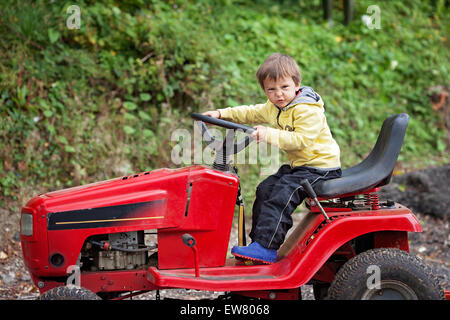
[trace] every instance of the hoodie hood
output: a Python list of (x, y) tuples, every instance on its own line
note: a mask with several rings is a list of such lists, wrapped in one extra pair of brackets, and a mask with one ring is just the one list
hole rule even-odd
[(285, 111), (291, 107), (297, 104), (303, 103), (316, 105), (317, 106), (323, 107), (323, 101), (320, 95), (314, 91), (311, 87), (305, 86), (299, 88), (299, 90), (296, 96), (286, 107), (282, 108), (279, 108), (283, 111)]

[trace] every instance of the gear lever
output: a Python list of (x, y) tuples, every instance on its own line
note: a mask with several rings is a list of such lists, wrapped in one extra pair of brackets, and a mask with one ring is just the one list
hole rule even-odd
[(319, 208), (323, 216), (328, 220), (330, 220), (325, 211), (318, 200), (316, 194), (313, 189), (311, 185), (307, 179), (303, 179), (300, 183), (300, 184), (308, 195), (308, 196), (314, 200), (316, 204)]

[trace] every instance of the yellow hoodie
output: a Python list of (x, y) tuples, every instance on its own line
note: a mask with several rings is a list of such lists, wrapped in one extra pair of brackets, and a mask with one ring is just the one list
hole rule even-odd
[(267, 123), (272, 127), (267, 129), (267, 134), (266, 139), (267, 143), (273, 144), (286, 151), (291, 167), (301, 166), (305, 166), (328, 169), (335, 169), (340, 168), (340, 150), (338, 145), (332, 136), (325, 117), (322, 98), (309, 87), (301, 87), (299, 92), (292, 102), (288, 105), (281, 109), (269, 101), (264, 104), (241, 106), (219, 109), (222, 119), (244, 124), (249, 123), (260, 124)]

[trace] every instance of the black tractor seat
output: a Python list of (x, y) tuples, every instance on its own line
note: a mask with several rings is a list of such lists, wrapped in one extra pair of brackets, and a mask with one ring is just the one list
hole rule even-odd
[(390, 180), (400, 151), (402, 146), (409, 118), (408, 114), (403, 113), (389, 117), (384, 121), (375, 145), (369, 155), (360, 163), (352, 167), (342, 170), (342, 177), (321, 182), (319, 180), (313, 187), (318, 197), (325, 198), (336, 198), (341, 195), (361, 192), (370, 189), (388, 184)]

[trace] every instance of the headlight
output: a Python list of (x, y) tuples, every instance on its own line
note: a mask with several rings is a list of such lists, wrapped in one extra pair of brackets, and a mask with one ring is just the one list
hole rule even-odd
[(21, 234), (25, 236), (32, 236), (33, 234), (33, 214), (23, 213), (21, 217)]

